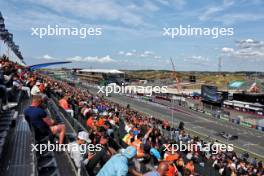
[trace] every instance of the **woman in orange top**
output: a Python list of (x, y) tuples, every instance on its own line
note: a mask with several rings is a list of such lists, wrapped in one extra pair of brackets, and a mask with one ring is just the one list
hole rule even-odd
[(105, 119), (102, 117), (97, 121), (96, 126), (98, 127), (103, 126), (105, 123)]
[(176, 161), (179, 159), (179, 154), (175, 152), (173, 154), (170, 152), (166, 152), (164, 160), (169, 162), (169, 168), (167, 173), (166, 176), (176, 176), (178, 175), (178, 171), (174, 163)]
[(194, 165), (192, 160), (190, 161), (186, 164), (185, 168), (188, 170), (193, 174), (194, 172)]
[(94, 122), (94, 118), (92, 116), (88, 118), (86, 122), (86, 125), (92, 129), (96, 128), (95, 127)]
[(131, 146), (135, 147), (137, 150), (137, 157), (139, 158), (143, 158), (145, 155), (142, 142), (140, 139), (136, 139), (135, 141), (131, 143)]
[(174, 163), (172, 162), (173, 163), (169, 163), (169, 167), (167, 172), (166, 175), (167, 176), (177, 176), (178, 174), (178, 173), (177, 169)]
[(64, 96), (63, 98), (59, 100), (59, 106), (63, 108), (65, 110), (69, 110), (70, 108), (70, 107), (68, 103), (68, 96)]
[(45, 86), (42, 82), (39, 87), (40, 92), (44, 93), (45, 89)]

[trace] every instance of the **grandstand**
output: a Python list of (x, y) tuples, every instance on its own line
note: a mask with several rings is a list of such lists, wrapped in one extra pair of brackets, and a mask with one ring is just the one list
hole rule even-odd
[(102, 84), (107, 85), (105, 84), (115, 83), (119, 85), (120, 85), (126, 81), (124, 81), (125, 75), (125, 73), (121, 71), (117, 70), (105, 69), (83, 69), (81, 70), (77, 70), (76, 76), (79, 78), (80, 78), (80, 80), (88, 82), (91, 84)]
[(231, 100), (227, 100), (223, 102), (224, 106), (224, 107), (231, 108), (241, 111), (246, 112), (252, 112), (257, 114), (262, 115), (264, 114), (264, 105), (257, 103), (253, 103), (238, 101), (234, 100), (230, 101)]

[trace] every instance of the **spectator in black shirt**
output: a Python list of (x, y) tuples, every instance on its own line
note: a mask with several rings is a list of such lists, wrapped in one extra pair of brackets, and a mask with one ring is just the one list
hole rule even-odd
[(102, 135), (100, 139), (99, 144), (101, 144), (101, 148), (102, 147), (100, 151), (96, 151), (94, 154), (94, 155), (87, 165), (86, 167), (87, 171), (89, 174), (89, 176), (94, 176), (95, 174), (95, 169), (98, 163), (99, 164), (100, 162), (100, 167), (104, 167), (102, 166), (110, 159), (111, 155), (109, 150), (107, 144), (109, 140), (109, 136), (105, 135)]

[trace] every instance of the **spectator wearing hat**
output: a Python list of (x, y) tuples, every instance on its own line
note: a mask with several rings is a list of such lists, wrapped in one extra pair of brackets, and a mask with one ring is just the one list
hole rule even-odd
[(41, 92), (40, 91), (39, 87), (41, 84), (38, 80), (32, 88), (31, 91), (31, 95), (37, 95)]
[(82, 164), (85, 165), (86, 165), (93, 156), (93, 154), (92, 153), (88, 153), (87, 159), (86, 157), (85, 159), (85, 155), (87, 151), (85, 151), (85, 149), (84, 145), (91, 143), (91, 141), (89, 137), (89, 133), (85, 132), (86, 131), (82, 131), (78, 133), (77, 140), (69, 144), (69, 152), (70, 156), (73, 160), (78, 170), (78, 176), (81, 175), (81, 168)]
[(98, 176), (126, 176), (129, 170), (128, 162), (136, 156), (137, 152), (135, 148), (131, 146), (130, 146), (126, 148), (123, 153), (117, 154), (112, 157), (103, 167), (99, 172), (97, 175)]

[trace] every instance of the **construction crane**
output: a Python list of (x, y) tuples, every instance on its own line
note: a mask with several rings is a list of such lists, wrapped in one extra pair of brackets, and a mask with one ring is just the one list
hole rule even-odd
[(173, 61), (171, 57), (170, 60), (172, 65), (173, 71), (173, 77), (175, 78), (176, 82), (176, 87), (179, 92), (180, 92), (181, 89), (180, 82), (179, 78), (177, 76), (175, 66)]

